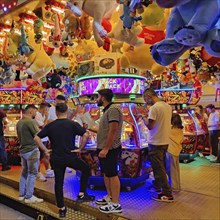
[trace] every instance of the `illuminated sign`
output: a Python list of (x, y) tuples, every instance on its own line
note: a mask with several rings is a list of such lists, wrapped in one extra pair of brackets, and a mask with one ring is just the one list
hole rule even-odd
[(195, 100), (195, 98), (193, 96), (194, 92), (195, 94), (195, 89), (171, 89), (173, 90), (167, 89), (160, 89), (162, 90), (157, 90), (155, 91), (159, 94), (158, 95), (163, 97), (163, 100), (169, 104), (188, 104), (197, 103), (199, 99)]
[(107, 88), (112, 90), (114, 94), (142, 94), (144, 90), (145, 77), (127, 75), (123, 74), (125, 75), (100, 75), (90, 77), (86, 77), (78, 79), (78, 91), (79, 95), (90, 95), (96, 93), (98, 90)]

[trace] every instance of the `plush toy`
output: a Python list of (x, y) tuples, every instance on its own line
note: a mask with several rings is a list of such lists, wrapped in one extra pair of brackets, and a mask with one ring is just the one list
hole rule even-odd
[(116, 40), (120, 41), (125, 42), (133, 46), (139, 46), (143, 44), (144, 43), (144, 39), (137, 36), (142, 30), (141, 26), (136, 23), (134, 23), (131, 29), (128, 34), (129, 35), (124, 35), (122, 31), (123, 29), (123, 23), (120, 19), (113, 29), (107, 36), (107, 37), (116, 39)]
[(141, 20), (142, 18), (141, 16), (137, 17), (138, 16), (132, 16), (131, 18), (130, 14), (129, 1), (125, 0), (120, 1), (121, 4), (123, 4), (123, 15), (120, 16), (120, 18), (123, 22), (123, 34), (127, 36), (128, 36), (129, 33), (126, 31), (130, 31), (131, 28), (134, 22), (137, 21)]
[(28, 44), (27, 36), (26, 33), (24, 29), (24, 27), (22, 24), (21, 31), (21, 35), (20, 39), (19, 48), (18, 47), (19, 52), (21, 55), (28, 54), (32, 53), (33, 52), (33, 48), (29, 46), (31, 45)]
[(144, 10), (143, 4), (146, 7), (153, 2), (151, 1), (153, 0), (131, 0), (129, 6), (130, 12), (130, 16), (132, 17), (136, 15), (136, 9), (138, 13), (141, 14), (145, 11)]
[(105, 30), (101, 24), (102, 20), (102, 19), (106, 13), (112, 9), (114, 6), (115, 0), (108, 0), (104, 1), (96, 0), (91, 1), (81, 0), (69, 0), (67, 4), (67, 7), (71, 9), (76, 16), (81, 16), (82, 12), (82, 10), (88, 15), (92, 17), (93, 17), (93, 31), (94, 37), (96, 42), (99, 47), (103, 46), (104, 43), (103, 38), (105, 38), (107, 34), (106, 30)]
[(20, 41), (20, 35), (14, 32), (14, 31), (13, 27), (10, 32), (10, 33), (7, 34), (3, 45), (3, 50), (4, 60), (7, 66), (8, 65), (12, 65), (17, 63), (17, 59), (19, 55), (18, 50), (19, 45)]
[(154, 75), (160, 75), (166, 68), (156, 63), (153, 59), (150, 52), (150, 48), (152, 44), (164, 38), (165, 36), (164, 32), (165, 28), (165, 24), (167, 20), (170, 12), (166, 9), (162, 9), (155, 3), (148, 5), (147, 9), (146, 6), (142, 14), (142, 18), (141, 22), (143, 27), (142, 32), (137, 36), (144, 40), (145, 44), (137, 47), (131, 48), (126, 44), (123, 45), (123, 54), (120, 60), (121, 66), (123, 68), (134, 67), (144, 71), (148, 70)]
[(5, 63), (4, 61), (0, 67), (0, 85), (1, 85), (12, 82), (16, 77), (16, 67), (15, 65), (11, 65), (9, 66), (5, 64)]
[(120, 60), (120, 64), (122, 68), (127, 68), (132, 67), (137, 68), (141, 70), (151, 70), (152, 74), (156, 75), (160, 75), (163, 72), (165, 68), (162, 66), (154, 62), (154, 61), (150, 54), (150, 45), (146, 44), (140, 45), (142, 46), (132, 47), (124, 42), (123, 48), (122, 48), (124, 52)]
[(80, 27), (81, 31), (80, 32), (80, 38), (83, 39), (89, 40), (91, 37), (92, 36), (90, 28), (90, 19), (88, 15), (84, 12), (83, 12), (81, 17), (80, 18)]
[(54, 29), (51, 30), (52, 35), (51, 38), (52, 43), (55, 48), (59, 48), (61, 45), (61, 38), (62, 38), (61, 34), (60, 23), (60, 19), (58, 14), (56, 13), (54, 16), (55, 20), (54, 21)]
[(79, 18), (75, 17), (72, 12), (72, 11), (68, 9), (64, 11), (66, 12), (65, 13), (62, 21), (64, 25), (64, 30), (62, 34), (62, 39), (63, 43), (67, 46), (67, 45), (72, 46), (73, 44), (73, 37), (74, 39), (77, 35), (78, 36), (80, 25), (80, 23)]
[(55, 66), (51, 59), (44, 50), (43, 47), (43, 45), (41, 44), (36, 43), (35, 40), (34, 34), (31, 30), (28, 34), (29, 38), (28, 39), (30, 46), (33, 47), (34, 51), (32, 54), (27, 55), (28, 57), (27, 61), (25, 65), (27, 69), (24, 71), (28, 74), (31, 75), (34, 80), (38, 80), (42, 78), (44, 76), (48, 74), (51, 70), (51, 69), (55, 69)]
[(43, 37), (43, 32), (42, 34), (43, 29), (43, 25), (44, 25), (42, 20), (38, 18), (38, 20), (37, 18), (34, 22), (34, 29), (35, 37), (35, 41), (37, 44), (41, 44)]
[(214, 56), (220, 56), (220, 32), (218, 27), (216, 26), (220, 15), (220, 1), (218, 0), (206, 1), (208, 0), (172, 0), (168, 1), (166, 0), (155, 0), (160, 7), (167, 8), (173, 7), (169, 20), (167, 24), (166, 33), (166, 39), (162, 41), (155, 44), (152, 48), (152, 55), (155, 61), (165, 66), (170, 64), (176, 60), (187, 50), (191, 48), (199, 46), (203, 46), (206, 48), (207, 52)]

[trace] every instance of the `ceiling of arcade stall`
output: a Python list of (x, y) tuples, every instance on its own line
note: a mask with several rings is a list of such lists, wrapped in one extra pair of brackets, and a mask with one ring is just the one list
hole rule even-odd
[[(2, 69), (0, 64), (0, 73), (5, 73), (15, 62), (16, 70), (28, 71), (24, 68), (31, 69), (31, 75), (34, 80), (42, 81), (52, 69), (59, 69), (62, 67), (69, 69), (67, 74), (70, 78), (100, 74), (127, 73), (138, 74), (147, 78), (149, 84), (158, 79), (162, 81), (162, 87), (175, 87), (180, 83), (180, 88), (194, 85), (199, 83), (194, 79), (206, 82), (213, 79), (215, 76), (219, 77), (220, 63), (220, 59), (210, 55), (201, 47), (191, 48), (180, 55), (171, 53), (172, 61), (161, 53), (165, 62), (161, 65), (160, 60), (157, 60), (157, 56), (152, 56), (151, 46), (166, 40), (167, 22), (170, 17), (171, 9), (159, 7), (155, 2), (151, 2), (147, 7), (143, 5), (143, 13), (136, 16), (137, 22), (133, 20), (131, 29), (125, 27), (126, 21), (121, 15), (125, 14), (124, 5), (116, 5), (116, 1), (112, 0), (115, 4), (114, 10), (110, 10), (109, 14), (103, 14), (103, 19), (101, 24), (108, 36), (103, 39), (102, 30), (98, 33), (102, 39), (98, 39), (93, 33), (101, 27), (92, 25), (93, 17), (86, 17), (86, 22), (81, 24), (79, 29), (74, 28), (75, 34), (69, 26), (77, 20), (73, 13), (64, 20), (66, 8), (67, 0), (0, 0), (0, 59), (5, 59), (6, 65)], [(45, 62), (50, 63), (50, 68), (39, 76), (33, 77), (36, 67), (17, 65), (21, 58), (19, 54), (17, 54), (19, 50), (23, 52), (28, 48), (30, 43), (37, 55), (34, 64), (37, 64), (37, 68), (45, 70)], [(6, 45), (8, 39), (18, 39), (18, 36), (12, 36), (12, 32), (17, 35), (26, 40), (23, 48), (19, 48), (16, 52), (12, 54), (13, 61), (9, 63), (7, 59), (10, 48), (13, 52), (15, 45), (5, 49)], [(29, 32), (35, 32), (34, 38), (38, 34), (42, 36), (39, 43), (31, 43)], [(52, 30), (57, 29), (57, 25), (59, 30), (59, 40), (58, 45), (52, 45), (57, 38), (54, 38)], [(34, 28), (34, 23), (39, 17), (42, 21), (42, 25), (37, 32)], [(39, 44), (43, 45), (43, 49), (39, 53)], [(1, 79), (4, 74), (0, 74), (0, 85), (2, 84)], [(216, 77), (214, 81), (218, 83), (219, 79)], [(25, 57), (25, 61), (29, 59), (29, 55)], [(190, 11), (188, 14), (183, 16), (190, 16)], [(10, 80), (15, 79), (11, 76)], [(40, 58), (42, 62), (38, 62)]]

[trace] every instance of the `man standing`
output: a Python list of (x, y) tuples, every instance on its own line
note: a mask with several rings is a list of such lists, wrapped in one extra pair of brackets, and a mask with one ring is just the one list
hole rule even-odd
[[(48, 103), (41, 103), (39, 108), (36, 114), (35, 120), (37, 125), (39, 129), (42, 129), (47, 124), (48, 118), (48, 110), (51, 105)], [(49, 158), (45, 156), (43, 151), (41, 149), (40, 152), (40, 162), (42, 159), (45, 167), (46, 173), (46, 177), (48, 178), (52, 178), (54, 177), (54, 173), (53, 170), (50, 169)], [(44, 182), (47, 181), (47, 180), (44, 175), (40, 172), (40, 165), (39, 168), (37, 176), (37, 180), (40, 181)], [(49, 144), (49, 140), (48, 137), (45, 137), (42, 141), (46, 148), (48, 149)]]
[(113, 94), (112, 90), (108, 89), (103, 89), (98, 91), (98, 97), (97, 102), (98, 106), (104, 106), (103, 114), (100, 120), (99, 128), (97, 134), (97, 143), (98, 155), (102, 172), (104, 176), (104, 181), (106, 189), (108, 194), (102, 199), (96, 201), (96, 205), (103, 205), (98, 209), (102, 212), (107, 213), (121, 213), (122, 211), (121, 205), (119, 203), (120, 187), (120, 183), (117, 170), (118, 158), (119, 154), (121, 150), (121, 133), (123, 120), (123, 116), (119, 106), (112, 103)]
[(78, 135), (82, 136), (81, 144), (78, 151), (81, 151), (84, 147), (87, 141), (89, 136), (88, 132), (76, 122), (67, 119), (68, 108), (65, 103), (58, 103), (56, 106), (56, 112), (58, 119), (48, 124), (36, 135), (34, 139), (39, 146), (43, 146), (41, 139), (48, 136), (51, 143), (51, 147), (52, 151), (50, 162), (55, 174), (55, 191), (56, 199), (60, 217), (65, 217), (67, 209), (64, 204), (63, 189), (65, 170), (67, 166), (80, 171), (82, 173), (80, 181), (80, 190), (77, 201), (81, 202), (92, 201), (96, 198), (87, 194), (86, 191), (90, 174), (90, 169), (88, 165), (82, 160), (78, 157), (76, 151), (74, 153), (75, 145), (75, 136)]
[(218, 152), (218, 138), (220, 134), (220, 117), (219, 113), (215, 110), (215, 106), (211, 104), (207, 106), (206, 107), (208, 114), (209, 112), (208, 123), (209, 136), (210, 140), (211, 148), (212, 155), (211, 155), (207, 158), (210, 159), (211, 162), (215, 162), (217, 160)]
[(172, 190), (168, 182), (165, 165), (166, 152), (168, 148), (169, 138), (171, 130), (171, 124), (172, 110), (171, 106), (164, 102), (159, 99), (155, 91), (151, 89), (146, 89), (143, 94), (143, 97), (146, 103), (154, 104), (149, 108), (149, 115), (144, 117), (143, 118), (145, 123), (149, 130), (148, 143), (148, 152), (155, 179), (154, 186), (157, 192), (159, 192), (157, 195), (152, 197), (155, 201), (169, 202), (173, 202), (174, 200), (172, 193)]
[[(35, 182), (38, 171), (40, 153), (38, 148), (34, 140), (34, 136), (38, 133), (38, 129), (33, 120), (36, 115), (36, 111), (37, 111), (36, 107), (33, 105), (28, 105), (25, 109), (24, 116), (17, 124), (16, 128), (17, 130), (18, 137), (20, 144), (20, 151), (22, 170), (20, 178), (19, 190), (20, 194), (19, 199), (21, 201), (25, 200), (25, 203), (38, 203), (43, 202), (43, 199), (38, 198), (33, 195)], [(43, 145), (40, 147), (47, 155), (48, 153), (47, 148)]]
[(6, 115), (5, 112), (0, 109), (0, 157), (2, 164), (2, 171), (6, 171), (11, 169), (9, 165), (8, 164), (7, 157), (7, 153), (5, 147), (4, 130), (4, 124), (6, 124), (6, 120), (5, 119)]
[[(53, 106), (52, 105), (49, 109), (48, 119), (48, 123), (49, 123), (57, 119), (56, 110), (56, 105), (59, 103), (66, 103), (66, 98), (62, 95), (57, 95), (56, 100)], [(65, 172), (70, 173), (72, 173), (72, 170), (69, 168), (67, 166)]]

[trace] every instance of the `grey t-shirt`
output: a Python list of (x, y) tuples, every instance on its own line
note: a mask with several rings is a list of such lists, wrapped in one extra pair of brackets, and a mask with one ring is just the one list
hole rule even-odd
[(100, 120), (98, 133), (97, 134), (97, 147), (98, 149), (102, 149), (105, 147), (109, 130), (109, 124), (112, 122), (119, 122), (118, 129), (115, 140), (114, 140), (110, 149), (115, 149), (121, 146), (121, 133), (123, 120), (123, 116), (120, 107), (120, 105), (118, 105), (111, 103), (111, 104), (105, 107), (104, 112)]

